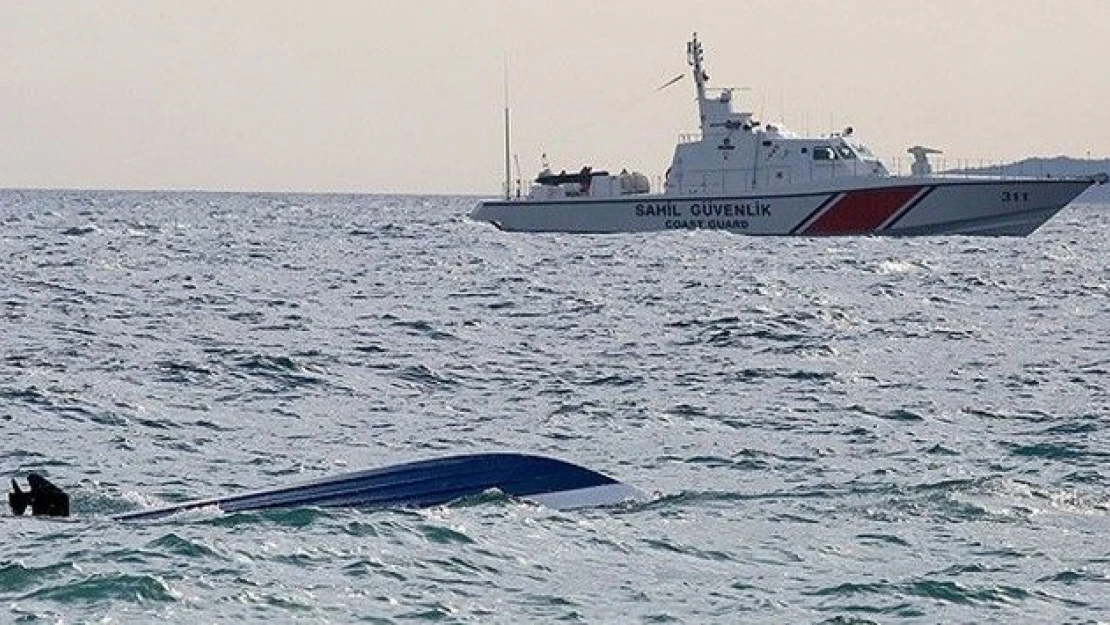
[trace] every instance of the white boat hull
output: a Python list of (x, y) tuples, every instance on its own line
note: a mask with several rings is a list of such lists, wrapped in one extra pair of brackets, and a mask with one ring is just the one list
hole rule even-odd
[(875, 180), (855, 180), (839, 188), (725, 197), (642, 195), (608, 199), (576, 198), (553, 200), (494, 200), (482, 202), (472, 214), (472, 219), (489, 222), (503, 230), (526, 232), (611, 233), (699, 229), (721, 230), (741, 234), (775, 236), (882, 235), (899, 236), (954, 235), (1024, 236), (1033, 232), (1096, 181), (1092, 179), (956, 179), (939, 177), (887, 178), (877, 185)]

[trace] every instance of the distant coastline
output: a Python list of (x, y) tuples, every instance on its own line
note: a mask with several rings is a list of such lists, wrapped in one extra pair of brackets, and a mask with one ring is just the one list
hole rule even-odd
[[(1048, 176), (1056, 177), (1092, 175), (1103, 172), (1110, 173), (1110, 159), (1080, 159), (1063, 156), (1051, 157), (1053, 158), (1034, 157), (1008, 164), (984, 167), (947, 170), (946, 173), (954, 173), (974, 175)], [(1110, 185), (1092, 186), (1074, 201), (1080, 203), (1110, 203)]]

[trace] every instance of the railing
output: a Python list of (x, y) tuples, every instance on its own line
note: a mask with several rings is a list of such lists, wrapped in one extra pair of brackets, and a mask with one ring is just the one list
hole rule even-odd
[[(780, 190), (793, 185), (855, 179), (862, 180), (872, 176), (883, 177), (882, 170), (875, 171), (878, 164), (875, 160), (806, 161), (803, 165), (788, 166), (766, 163), (754, 168), (684, 172), (676, 181), (679, 188), (670, 190), (685, 195), (708, 195)], [(930, 160), (934, 176), (969, 178), (988, 176), (1006, 178), (1028, 177), (1041, 178), (1061, 177), (1065, 173), (1053, 170), (1050, 162), (1037, 161), (1012, 163), (999, 160), (943, 158)], [(895, 158), (882, 162), (891, 176), (912, 176), (913, 158)], [(662, 179), (657, 176), (655, 190), (666, 191)]]
[[(965, 177), (988, 176), (1050, 178), (1064, 175), (1053, 170), (1051, 164), (1043, 159), (1036, 159), (1017, 161), (1004, 161), (999, 159), (932, 157), (929, 159), (934, 175), (953, 177)], [(914, 159), (910, 157), (897, 157), (884, 160), (893, 175), (911, 175)]]

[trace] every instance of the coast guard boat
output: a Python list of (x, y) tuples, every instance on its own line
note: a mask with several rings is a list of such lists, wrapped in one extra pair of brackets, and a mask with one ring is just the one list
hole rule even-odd
[[(652, 192), (648, 178), (637, 172), (610, 173), (585, 167), (578, 171), (555, 173), (545, 166), (525, 196), (511, 197), (507, 169), (505, 198), (481, 202), (470, 217), (509, 231), (591, 233), (607, 233), (686, 229), (712, 229), (754, 235), (997, 235), (1024, 236), (1030, 234), (1093, 184), (1107, 183), (1107, 173), (1087, 177), (1053, 178), (937, 175), (927, 159), (936, 150), (918, 145), (907, 150), (916, 158), (909, 176), (893, 175), (850, 129), (824, 137), (802, 137), (779, 125), (763, 124), (750, 113), (734, 109), (733, 89), (709, 90), (703, 50), (695, 35), (686, 48), (695, 83), (700, 117), (700, 135), (677, 145), (661, 191)], [(506, 143), (508, 147), (508, 111), (506, 107)]]

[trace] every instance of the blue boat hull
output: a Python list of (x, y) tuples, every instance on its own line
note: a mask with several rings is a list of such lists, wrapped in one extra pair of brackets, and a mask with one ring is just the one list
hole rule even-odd
[(114, 518), (126, 521), (155, 520), (188, 510), (213, 507), (225, 512), (232, 512), (308, 506), (365, 508), (424, 507), (441, 505), (461, 498), (495, 490), (509, 496), (530, 499), (558, 509), (611, 505), (644, 497), (639, 491), (605, 475), (565, 461), (546, 457), (513, 453), (485, 453), (430, 459), (364, 470), (288, 486), (223, 497), (191, 501), (164, 507), (121, 514)]

